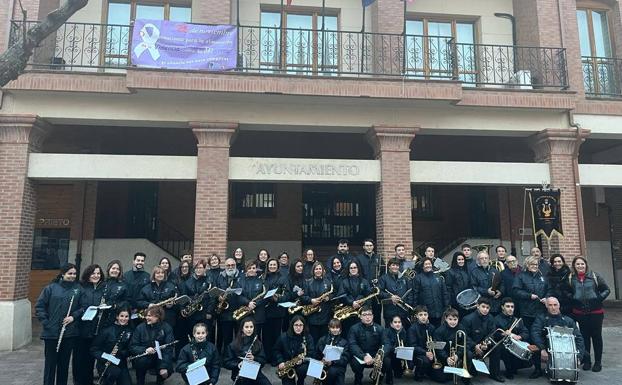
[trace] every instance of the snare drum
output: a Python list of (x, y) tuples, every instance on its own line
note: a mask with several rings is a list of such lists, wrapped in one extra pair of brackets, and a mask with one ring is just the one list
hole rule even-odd
[(477, 307), (477, 302), (480, 298), (480, 294), (474, 289), (466, 289), (457, 294), (456, 301), (460, 307), (466, 310), (471, 310)]
[(579, 369), (578, 368), (578, 361), (579, 353), (576, 347), (573, 329), (559, 326), (553, 327), (546, 327), (548, 334), (549, 349), (548, 372), (550, 381), (554, 381), (559, 382), (563, 381), (576, 383), (578, 380)]
[(510, 353), (519, 359), (527, 361), (531, 359), (532, 353), (529, 348), (529, 344), (525, 342), (511, 338), (507, 338), (504, 342), (504, 346), (508, 351)]

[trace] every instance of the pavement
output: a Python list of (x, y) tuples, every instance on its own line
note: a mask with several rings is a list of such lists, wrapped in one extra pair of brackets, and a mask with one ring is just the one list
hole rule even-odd
[[(603, 331), (604, 339), (603, 372), (595, 373), (588, 371), (581, 371), (579, 377), (579, 383), (589, 385), (593, 384), (608, 385), (622, 384), (622, 321), (622, 306), (618, 304), (613, 304), (606, 308), (606, 312)], [(32, 343), (16, 351), (10, 352), (0, 352), (0, 385), (26, 385), (41, 384), (43, 376), (43, 342), (36, 337)], [(514, 380), (506, 380), (506, 384), (546, 384), (549, 382), (544, 378), (533, 380), (527, 379), (532, 369), (522, 369)], [(262, 371), (274, 385), (280, 385), (281, 381), (276, 376), (274, 367), (266, 366)], [(499, 384), (480, 374), (478, 377), (472, 380), (472, 384)], [(231, 384), (229, 370), (222, 369), (219, 384)], [(164, 384), (171, 385), (183, 385), (184, 383), (179, 374), (175, 374)], [(395, 385), (410, 384), (417, 383), (410, 377), (395, 380)], [(346, 385), (353, 385), (353, 374), (349, 368), (346, 374)], [(37, 321), (33, 319), (33, 336), (38, 336), (40, 327)], [(363, 385), (372, 385), (366, 370)], [(147, 377), (147, 384), (155, 384), (155, 377)], [(307, 377), (306, 384), (311, 385), (313, 379)], [(70, 367), (70, 375), (69, 384), (73, 384)], [(420, 384), (433, 383), (426, 380)]]

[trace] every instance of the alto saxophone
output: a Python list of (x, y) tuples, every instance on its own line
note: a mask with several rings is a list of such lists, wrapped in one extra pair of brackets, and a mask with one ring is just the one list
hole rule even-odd
[[(334, 310), (334, 317), (342, 321), (346, 319), (351, 317), (360, 315), (362, 307), (357, 308), (356, 310), (353, 306), (346, 305), (337, 307)], [(380, 289), (377, 287), (375, 287), (371, 294), (356, 301), (360, 303), (361, 305), (370, 299), (375, 297), (380, 294)]]
[(180, 312), (183, 318), (187, 318), (189, 317), (198, 311), (199, 312), (203, 310), (203, 306), (202, 303), (205, 296), (211, 288), (213, 286), (210, 284), (207, 289), (196, 295)]
[[(255, 312), (254, 309), (252, 311), (248, 305), (245, 305), (235, 310), (233, 314), (233, 318), (237, 321), (238, 321)], [(265, 285), (262, 285), (262, 292), (261, 292), (250, 301), (251, 302), (255, 302), (265, 295), (266, 291)]]
[(322, 303), (327, 300), (332, 293), (334, 288), (334, 287), (331, 283), (331, 286), (329, 290), (318, 297), (315, 299), (319, 302), (315, 305), (311, 304), (302, 306), (302, 314), (306, 317), (317, 312), (320, 312)]
[(383, 364), (384, 354), (383, 346), (381, 346), (374, 357), (373, 362), (373, 368), (370, 374), (371, 379), (374, 383), (374, 385), (379, 385), (382, 375), (382, 368)]
[[(227, 298), (228, 294), (226, 291), (223, 295), (218, 298), (218, 304), (215, 310), (217, 314), (221, 314), (226, 310), (229, 308), (229, 303), (227, 302)], [(232, 280), (228, 288), (232, 288), (235, 281), (236, 280)]]
[(277, 368), (276, 374), (281, 379), (285, 378), (294, 379), (296, 375), (295, 367), (303, 362), (306, 356), (307, 352), (306, 342), (306, 338), (304, 335), (302, 344), (303, 352), (295, 356), (291, 359), (283, 363), (285, 367), (281, 368)]

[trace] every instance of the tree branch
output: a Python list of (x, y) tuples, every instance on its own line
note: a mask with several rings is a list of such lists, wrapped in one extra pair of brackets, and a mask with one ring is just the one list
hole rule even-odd
[[(66, 0), (61, 7), (51, 12), (40, 22), (37, 23), (23, 34), (23, 41), (15, 43), (0, 55), (0, 87), (4, 86), (9, 82), (16, 79), (22, 73), (26, 66), (28, 61), (34, 50), (42, 41), (59, 28), (74, 14), (88, 3), (88, 0)], [(23, 23), (26, 24), (25, 18)]]

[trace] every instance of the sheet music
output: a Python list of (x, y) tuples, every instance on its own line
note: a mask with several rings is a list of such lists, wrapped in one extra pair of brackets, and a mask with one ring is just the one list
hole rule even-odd
[(210, 379), (209, 375), (205, 366), (206, 359), (204, 358), (199, 360), (188, 366), (186, 374), (187, 379), (189, 385), (198, 385), (204, 383)]
[(277, 305), (285, 308), (289, 308), (297, 305), (293, 302), (282, 302)]
[(414, 347), (401, 347), (399, 346), (395, 348), (396, 356), (396, 358), (406, 360), (413, 360), (414, 352)]
[(321, 377), (322, 371), (324, 366), (322, 362), (314, 359), (309, 358), (309, 363), (307, 371), (307, 376), (308, 376), (319, 379)]
[(242, 293), (242, 288), (228, 288), (225, 290), (225, 294), (229, 294), (232, 293), (236, 295), (241, 295)]
[(267, 292), (266, 293), (263, 298), (266, 299), (270, 298), (274, 296), (278, 290), (278, 288), (274, 288), (276, 289), (272, 289)]
[(98, 307), (96, 306), (89, 306), (83, 314), (81, 318), (81, 320), (86, 321), (90, 321), (94, 319), (97, 314), (98, 310)]
[(330, 345), (326, 345), (323, 351), (324, 359), (327, 361), (336, 361), (340, 359), (342, 354), (344, 350), (344, 348), (342, 347)]
[(258, 374), (260, 369), (260, 364), (254, 361), (243, 359), (239, 374), (240, 377), (247, 378), (252, 380), (256, 380)]
[(490, 374), (490, 373), (484, 361), (473, 359), (472, 362), (474, 366), (477, 371), (486, 374)]
[(101, 358), (106, 360), (115, 365), (115, 366), (119, 365), (120, 361), (120, 359), (113, 356), (113, 355), (106, 353), (102, 353)]

